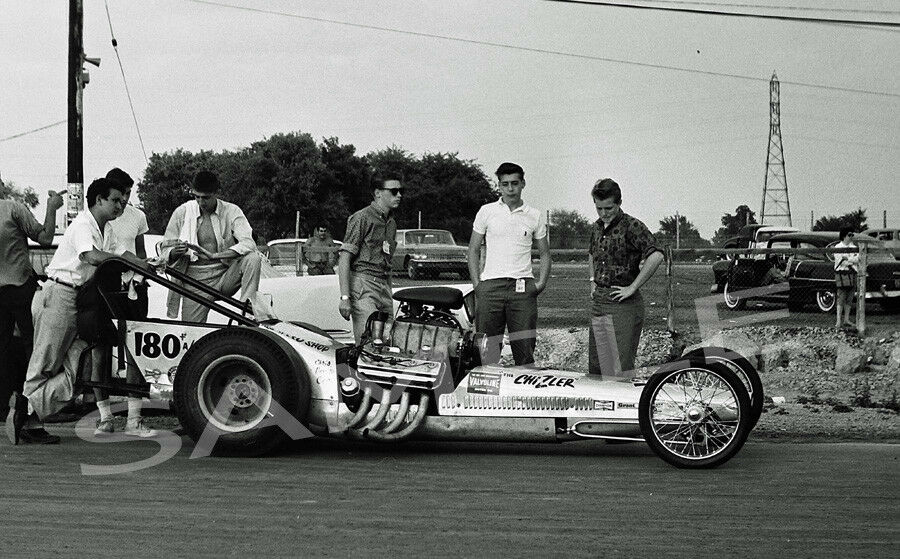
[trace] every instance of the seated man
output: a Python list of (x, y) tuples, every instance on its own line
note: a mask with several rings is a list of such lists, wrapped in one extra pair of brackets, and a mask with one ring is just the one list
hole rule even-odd
[[(183, 271), (189, 276), (229, 296), (241, 289), (240, 301), (252, 301), (256, 295), (260, 277), (261, 257), (256, 248), (250, 224), (238, 206), (217, 198), (220, 185), (217, 175), (208, 171), (201, 171), (194, 177), (192, 195), (194, 199), (183, 204), (174, 210), (166, 229), (162, 255), (170, 264)], [(182, 305), (181, 314), (182, 320), (193, 322), (206, 322), (209, 307), (185, 298)], [(180, 297), (170, 290), (168, 314), (171, 319), (177, 316)]]

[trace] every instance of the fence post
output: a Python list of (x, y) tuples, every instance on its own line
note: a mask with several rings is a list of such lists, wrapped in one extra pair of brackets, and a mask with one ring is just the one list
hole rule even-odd
[(867, 256), (867, 243), (859, 243), (859, 259), (857, 279), (857, 308), (856, 317), (858, 336), (865, 336), (866, 328), (865, 306), (866, 284)]
[(670, 244), (666, 249), (665, 255), (666, 259), (667, 291), (667, 330), (671, 333), (675, 333), (675, 315), (674, 317), (675, 299), (674, 279), (673, 270), (673, 251)]

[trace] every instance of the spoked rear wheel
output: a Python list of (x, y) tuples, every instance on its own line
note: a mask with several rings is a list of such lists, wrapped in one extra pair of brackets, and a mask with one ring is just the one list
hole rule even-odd
[(750, 398), (742, 380), (726, 366), (719, 363), (709, 363), (702, 365), (692, 365), (655, 374), (644, 387), (639, 404), (639, 421), (644, 438), (653, 451), (668, 463), (680, 468), (711, 468), (722, 464), (734, 456), (744, 444), (750, 430), (751, 419)]

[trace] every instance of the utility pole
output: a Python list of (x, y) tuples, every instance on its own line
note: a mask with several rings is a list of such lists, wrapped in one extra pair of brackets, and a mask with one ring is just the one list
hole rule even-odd
[(780, 84), (774, 71), (770, 83), (770, 128), (766, 164), (766, 171), (762, 201), (760, 223), (772, 225), (792, 225), (780, 125)]
[(84, 87), (89, 81), (89, 73), (83, 69), (83, 63), (87, 62), (99, 67), (100, 59), (84, 57), (83, 48), (83, 0), (69, 0), (68, 74), (68, 93), (67, 98), (68, 110), (67, 193), (66, 226), (70, 223), (84, 207), (83, 148), (83, 108), (82, 95)]

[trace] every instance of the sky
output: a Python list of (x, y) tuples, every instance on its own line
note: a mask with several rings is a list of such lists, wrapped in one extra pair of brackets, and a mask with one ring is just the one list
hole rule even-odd
[[(139, 180), (146, 164), (109, 34), (108, 9), (146, 153), (186, 150), (235, 150), (277, 133), (307, 132), (317, 139), (334, 136), (363, 153), (395, 145), (414, 153), (453, 152), (478, 162), (489, 177), (504, 160), (520, 163), (526, 171), (525, 202), (541, 209), (574, 209), (595, 220), (589, 189), (597, 179), (613, 177), (623, 189), (623, 209), (657, 231), (659, 220), (677, 212), (691, 220), (706, 238), (713, 236), (723, 214), (743, 203), (760, 212), (769, 132), (769, 79), (775, 71), (781, 81), (781, 127), (793, 225), (805, 229), (813, 217), (866, 208), (870, 226), (880, 226), (885, 209), (889, 224), (900, 225), (900, 29), (669, 12), (530, 0), (308, 0), (223, 0), (218, 3), (282, 13), (265, 13), (188, 0), (84, 0), (84, 49), (87, 56), (102, 58), (101, 67), (86, 66), (91, 80), (84, 93), (84, 166), (86, 183), (118, 165)], [(66, 186), (66, 124), (15, 138), (9, 137), (66, 119), (68, 1), (61, 0), (0, 0), (0, 177), (44, 194)], [(900, 5), (895, 1), (767, 0), (668, 2), (629, 1), (644, 6), (727, 10), (759, 14), (900, 22)]]

